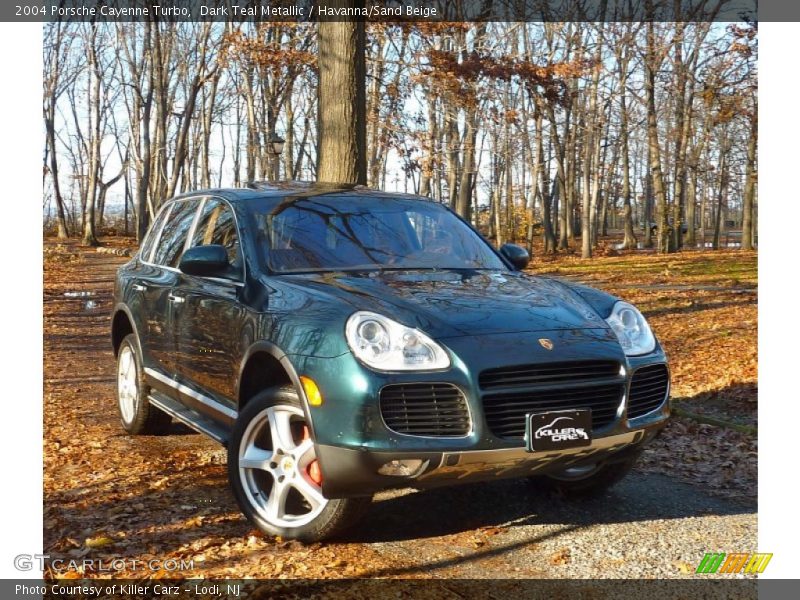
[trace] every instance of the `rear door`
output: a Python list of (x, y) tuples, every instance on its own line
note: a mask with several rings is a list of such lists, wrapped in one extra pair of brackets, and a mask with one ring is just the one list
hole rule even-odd
[(161, 232), (148, 259), (143, 261), (143, 267), (136, 288), (141, 295), (145, 322), (142, 344), (146, 355), (145, 364), (148, 369), (157, 372), (156, 377), (175, 379), (175, 319), (176, 303), (180, 302), (174, 292), (179, 279), (177, 265), (187, 240), (187, 235), (192, 226), (199, 203), (199, 199), (174, 200)]
[[(241, 339), (248, 311), (240, 301), (244, 285), (244, 263), (236, 217), (230, 205), (224, 200), (217, 198), (208, 198), (202, 207), (188, 247), (215, 244), (223, 245), (227, 250), (230, 264), (234, 266), (229, 277), (203, 277), (181, 274), (181, 281), (177, 293), (183, 298), (177, 313), (177, 370), (181, 382), (224, 406), (221, 412), (223, 421), (235, 407), (235, 384), (243, 354)], [(196, 408), (218, 420), (222, 417), (218, 406), (200, 403)]]

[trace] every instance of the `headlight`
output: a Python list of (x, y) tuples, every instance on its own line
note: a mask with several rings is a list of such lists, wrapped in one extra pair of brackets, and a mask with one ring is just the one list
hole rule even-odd
[(638, 309), (626, 302), (616, 302), (611, 314), (606, 320), (615, 333), (626, 355), (640, 355), (652, 352), (655, 348), (656, 340), (647, 322)]
[(435, 342), (419, 330), (407, 327), (376, 313), (361, 311), (353, 314), (348, 320), (346, 326), (346, 339), (355, 356), (367, 365), (377, 370), (386, 371), (431, 370), (449, 368), (450, 360), (446, 352)]

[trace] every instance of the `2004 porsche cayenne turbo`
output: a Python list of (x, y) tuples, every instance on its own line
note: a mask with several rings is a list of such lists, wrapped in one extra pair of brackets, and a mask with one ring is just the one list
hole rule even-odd
[(526, 250), (508, 243), (498, 251), (448, 208), (428, 199), (361, 188), (288, 183), (190, 193), (164, 203), (137, 255), (118, 271), (111, 335), (118, 366), (118, 404), (123, 426), (130, 434), (164, 434), (174, 418), (226, 445), (230, 486), (243, 512), (264, 532), (309, 541), (327, 538), (354, 522), (375, 492), (391, 488), (418, 488), (512, 477), (529, 478), (541, 488), (565, 494), (594, 494), (621, 479), (669, 416), (669, 374), (664, 353), (643, 316), (634, 306), (586, 286), (522, 273), (529, 259)]

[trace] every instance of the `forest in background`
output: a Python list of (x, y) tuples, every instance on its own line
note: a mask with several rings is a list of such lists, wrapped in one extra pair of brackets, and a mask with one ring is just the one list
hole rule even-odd
[[(338, 106), (354, 106), (353, 121), (363, 120), (365, 135), (353, 142), (363, 154), (364, 182), (371, 187), (418, 193), (448, 204), (496, 243), (541, 244), (545, 254), (576, 250), (590, 258), (605, 235), (617, 231), (621, 248), (652, 247), (664, 253), (696, 245), (722, 247), (726, 230), (741, 231), (741, 248), (754, 248), (757, 228), (757, 24), (739, 23), (453, 23), (361, 24), (343, 46), (320, 41), (320, 25), (309, 23), (51, 23), (44, 25), (44, 115), (43, 206), (46, 230), (61, 238), (75, 237), (92, 246), (107, 229), (142, 236), (160, 203), (177, 193), (200, 188), (244, 185), (253, 180), (330, 180), (319, 169), (320, 120)], [(337, 69), (354, 70), (359, 79), (349, 98), (319, 82), (337, 78)], [(356, 131), (328, 126), (328, 136), (347, 142), (359, 137)], [(272, 150), (277, 140), (286, 140), (279, 155)]]

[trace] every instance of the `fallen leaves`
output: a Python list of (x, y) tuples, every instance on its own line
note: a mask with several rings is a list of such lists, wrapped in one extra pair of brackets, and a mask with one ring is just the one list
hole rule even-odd
[(696, 565), (693, 565), (683, 561), (673, 561), (673, 565), (677, 568), (680, 573), (685, 574), (690, 574), (695, 572)]
[(114, 543), (113, 539), (105, 535), (101, 535), (91, 538), (87, 538), (84, 543), (87, 548), (95, 549), (104, 547)]
[[(757, 342), (757, 256), (755, 252), (727, 251), (692, 251), (668, 256), (638, 252), (586, 261), (570, 257), (539, 264), (537, 271), (579, 280), (603, 289), (637, 305), (646, 316), (669, 358), (671, 375), (671, 395), (674, 405), (688, 413), (751, 429), (757, 426), (758, 351)], [(640, 464), (643, 470), (667, 474), (698, 485), (714, 494), (754, 502), (757, 495), (757, 440), (753, 434), (676, 417), (646, 451)]]
[(673, 419), (663, 431), (645, 450), (637, 466), (640, 470), (665, 474), (702, 487), (706, 492), (754, 504), (757, 500), (757, 480), (758, 468), (757, 437), (734, 430), (696, 422), (691, 420), (678, 417)]
[(569, 563), (571, 558), (571, 552), (569, 548), (563, 548), (552, 554), (549, 558), (549, 564), (553, 566), (558, 566), (565, 565)]
[[(68, 290), (90, 291), (101, 306), (111, 307), (111, 283), (115, 269), (127, 259), (113, 255), (76, 249), (74, 261), (52, 261), (45, 257), (45, 335), (44, 454), (44, 542), (51, 557), (69, 560), (127, 558), (124, 569), (114, 574), (124, 578), (175, 577), (176, 572), (161, 568), (133, 568), (130, 562), (177, 560), (191, 567), (179, 573), (185, 577), (359, 577), (373, 569), (389, 568), (375, 552), (361, 544), (308, 545), (263, 535), (244, 519), (227, 487), (224, 449), (204, 437), (176, 425), (172, 435), (132, 438), (122, 433), (114, 399), (113, 357), (108, 341), (108, 310), (86, 312), (81, 303), (63, 295)], [(103, 575), (82, 570), (58, 572), (59, 577)]]
[[(351, 578), (390, 572), (419, 558), (394, 554), (391, 561), (368, 543), (336, 543), (310, 546), (265, 535), (245, 521), (227, 487), (224, 450), (206, 438), (176, 427), (173, 435), (131, 438), (122, 434), (114, 401), (113, 358), (108, 339), (113, 271), (128, 258), (68, 246), (45, 253), (44, 312), (45, 316), (44, 473), (44, 543), (50, 556), (72, 558), (121, 556), (142, 561), (171, 559), (190, 562), (193, 568), (181, 573), (184, 577)], [(673, 394), (694, 412), (755, 424), (757, 381), (756, 296), (745, 288), (755, 282), (755, 255), (730, 252), (698, 257), (610, 256), (587, 262), (569, 258), (545, 265), (566, 275), (580, 277), (641, 305), (666, 348), (671, 361)], [(645, 453), (640, 467), (689, 481), (710, 492), (753, 501), (756, 492), (757, 446), (754, 436), (677, 417)], [(489, 526), (452, 534), (422, 539), (429, 559), (446, 561), (456, 553), (482, 552), (488, 555), (508, 541), (507, 526)], [(564, 549), (541, 558), (554, 566), (572, 564), (577, 558)], [(87, 312), (83, 300), (63, 296), (73, 290), (92, 292), (98, 308)], [(118, 576), (140, 578), (151, 573), (128, 569)], [(690, 283), (695, 289), (651, 288), (652, 284), (676, 286)], [(175, 576), (156, 569), (152, 577)], [(122, 240), (110, 242), (122, 248), (131, 242)], [(407, 576), (428, 576), (423, 569)], [(58, 576), (79, 576), (73, 570)], [(716, 289), (697, 289), (708, 284)]]

